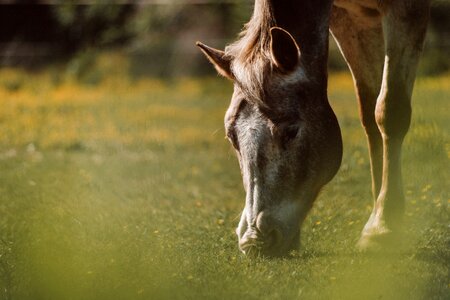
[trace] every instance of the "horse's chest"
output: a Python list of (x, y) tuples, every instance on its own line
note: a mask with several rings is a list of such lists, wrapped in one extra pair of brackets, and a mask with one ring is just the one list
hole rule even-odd
[(373, 9), (378, 10), (379, 6), (379, 4), (383, 2), (384, 1), (378, 0), (334, 0), (334, 5), (340, 7), (351, 10), (355, 10), (363, 8), (369, 9)]
[(380, 21), (381, 13), (381, 6), (387, 0), (334, 0), (334, 6), (345, 10), (348, 12), (354, 21), (362, 25), (362, 26), (371, 27), (379, 25)]

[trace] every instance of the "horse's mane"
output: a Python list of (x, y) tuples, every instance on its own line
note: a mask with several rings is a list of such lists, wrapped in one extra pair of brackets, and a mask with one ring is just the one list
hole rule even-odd
[(225, 52), (234, 59), (241, 60), (245, 60), (245, 61), (254, 59), (258, 55), (264, 55), (268, 52), (270, 44), (270, 28), (276, 25), (273, 16), (271, 8), (267, 1), (256, 1), (252, 17), (249, 22), (245, 25), (243, 30), (239, 35), (239, 39), (227, 47)]
[(225, 53), (232, 61), (232, 71), (236, 79), (236, 83), (244, 87), (246, 93), (249, 101), (262, 102), (264, 98), (264, 80), (266, 72), (269, 71), (270, 62), (270, 28), (276, 25), (269, 1), (255, 1), (254, 11), (251, 19), (244, 27), (243, 31), (239, 35), (238, 40), (225, 48)]

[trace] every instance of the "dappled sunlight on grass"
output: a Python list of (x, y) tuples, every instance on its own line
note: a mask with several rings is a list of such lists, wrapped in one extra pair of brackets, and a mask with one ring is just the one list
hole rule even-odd
[[(11, 146), (21, 146), (31, 143), (37, 144), (43, 149), (87, 143), (121, 143), (126, 145), (155, 143), (166, 144), (181, 144), (201, 142), (211, 142), (211, 128), (207, 125), (222, 115), (226, 104), (206, 116), (202, 108), (193, 105), (202, 95), (205, 82), (185, 79), (174, 83), (167, 83), (157, 80), (144, 79), (133, 83), (108, 79), (95, 86), (80, 85), (70, 80), (53, 87), (47, 76), (38, 74), (34, 77), (17, 72), (16, 77), (26, 76), (19, 90), (9, 88), (6, 84), (0, 85), (0, 104), (3, 108), (0, 112), (0, 135), (3, 137), (0, 144)], [(0, 83), (4, 77), (13, 77), (11, 69), (0, 73)], [(206, 126), (187, 127), (191, 122), (201, 122)], [(41, 86), (33, 85), (34, 81), (43, 81)]]

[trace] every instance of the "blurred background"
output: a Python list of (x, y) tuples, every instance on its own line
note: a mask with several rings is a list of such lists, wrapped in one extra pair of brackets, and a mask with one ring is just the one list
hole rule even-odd
[[(252, 10), (253, 1), (245, 0), (152, 0), (120, 1), (116, 0), (90, 1), (56, 1), (22, 0), (2, 0), (0, 10), (0, 67), (17, 67), (33, 70), (51, 67), (56, 67), (84, 82), (93, 83), (102, 79), (101, 70), (93, 70), (94, 62), (98, 56), (105, 52), (116, 52), (130, 62), (126, 72), (133, 78), (145, 76), (169, 78), (184, 76), (196, 76), (211, 75), (214, 71), (200, 55), (194, 44), (197, 39), (218, 48), (222, 48), (229, 42), (234, 40), (245, 22), (249, 20)], [(450, 0), (435, 0), (431, 12), (431, 20), (423, 57), (418, 74), (425, 75), (433, 75), (448, 71), (450, 67)], [(346, 70), (346, 66), (336, 46), (332, 40), (329, 65), (332, 71)]]

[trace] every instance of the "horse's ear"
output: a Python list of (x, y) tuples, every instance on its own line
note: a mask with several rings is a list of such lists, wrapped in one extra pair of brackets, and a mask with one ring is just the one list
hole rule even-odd
[(224, 51), (219, 50), (208, 46), (200, 42), (197, 42), (196, 45), (198, 46), (208, 59), (214, 66), (220, 75), (221, 75), (232, 80), (234, 79), (231, 70), (231, 62), (229, 58), (225, 55)]
[(296, 42), (290, 33), (283, 29), (279, 27), (273, 27), (270, 29), (271, 43), (271, 57), (273, 62), (278, 69), (283, 72), (286, 73), (293, 71), (297, 66), (299, 62), (300, 54), (299, 48)]

